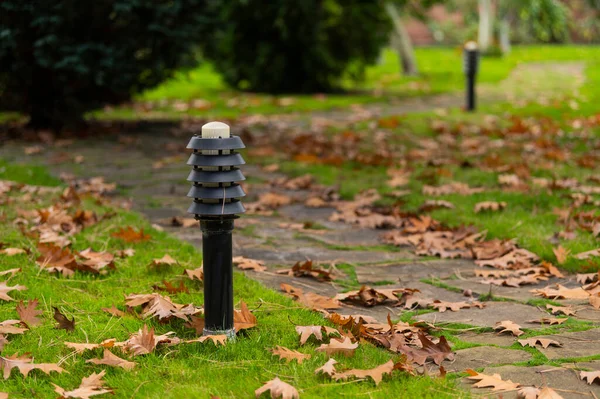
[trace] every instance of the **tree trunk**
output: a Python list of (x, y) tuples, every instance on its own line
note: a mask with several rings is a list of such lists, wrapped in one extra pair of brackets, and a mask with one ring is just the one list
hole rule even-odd
[(478, 40), (479, 48), (481, 52), (485, 52), (489, 49), (493, 35), (493, 18), (494, 20), (492, 5), (490, 0), (479, 0), (479, 21)]
[(403, 74), (407, 76), (411, 76), (418, 75), (418, 70), (413, 46), (409, 35), (405, 28), (398, 11), (395, 5), (391, 3), (386, 3), (385, 5), (386, 11), (394, 24), (394, 32), (392, 38), (392, 44), (398, 53), (399, 58)]
[(510, 23), (508, 18), (503, 18), (500, 23), (500, 28), (499, 37), (500, 47), (503, 54), (507, 54), (511, 52), (510, 33)]

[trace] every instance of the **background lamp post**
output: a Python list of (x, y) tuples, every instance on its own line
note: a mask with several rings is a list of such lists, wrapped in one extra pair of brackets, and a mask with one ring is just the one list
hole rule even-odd
[(466, 78), (466, 110), (470, 111), (474, 111), (476, 107), (476, 99), (475, 86), (476, 76), (478, 71), (480, 54), (477, 43), (473, 41), (470, 41), (465, 44), (463, 54), (463, 67)]
[(246, 163), (236, 150), (246, 148), (238, 136), (231, 136), (229, 126), (218, 121), (203, 125), (201, 135), (192, 137), (187, 148), (194, 150), (186, 164), (194, 166), (187, 179), (193, 184), (187, 196), (195, 199), (187, 211), (199, 219), (203, 240), (204, 296), (205, 326), (203, 335), (226, 335), (231, 339), (236, 336), (233, 322), (233, 279), (232, 256), (232, 233), (237, 215), (246, 211), (239, 199), (246, 195), (237, 182), (246, 180), (238, 167)]

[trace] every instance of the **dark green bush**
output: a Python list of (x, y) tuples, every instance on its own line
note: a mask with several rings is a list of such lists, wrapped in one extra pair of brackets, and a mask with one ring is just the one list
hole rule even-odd
[(205, 55), (213, 62), (228, 84), (239, 89), (274, 93), (293, 92), (313, 92), (328, 91), (338, 88), (342, 77), (349, 75), (360, 77), (366, 63), (372, 62), (376, 59), (383, 44), (388, 41), (391, 24), (380, 2), (372, 0), (238, 0), (224, 2), (217, 8), (218, 16), (205, 45)]
[(206, 25), (205, 0), (37, 0), (1, 0), (0, 8), (0, 105), (3, 109), (23, 112), (31, 116), (31, 125), (38, 127), (60, 127), (63, 123), (80, 120), (84, 112), (111, 103), (118, 103), (128, 99), (135, 93), (158, 84), (170, 76), (175, 69), (190, 61), (194, 46), (201, 35), (200, 29)]

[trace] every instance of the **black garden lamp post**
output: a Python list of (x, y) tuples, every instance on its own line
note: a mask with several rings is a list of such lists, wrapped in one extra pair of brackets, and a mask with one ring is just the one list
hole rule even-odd
[(476, 107), (476, 97), (475, 88), (476, 76), (478, 71), (480, 54), (477, 43), (473, 41), (470, 41), (465, 44), (463, 54), (463, 67), (466, 78), (466, 111), (474, 111)]
[(195, 199), (188, 210), (200, 223), (203, 239), (204, 301), (205, 322), (204, 335), (218, 335), (225, 334), (230, 340), (236, 336), (233, 321), (233, 278), (232, 255), (232, 232), (237, 214), (244, 213), (245, 209), (239, 199), (246, 195), (238, 183), (246, 179), (238, 167), (246, 163), (237, 151), (246, 147), (238, 136), (231, 136), (229, 126), (220, 122), (212, 122), (203, 125), (201, 135), (192, 136), (187, 148), (194, 150), (186, 164), (194, 166), (187, 180), (194, 183), (187, 196)]

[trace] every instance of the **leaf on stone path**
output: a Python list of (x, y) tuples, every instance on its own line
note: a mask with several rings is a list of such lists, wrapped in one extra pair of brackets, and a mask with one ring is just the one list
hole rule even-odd
[(123, 317), (127, 315), (127, 313), (119, 309), (113, 304), (111, 307), (112, 308), (102, 308), (101, 310), (112, 315), (116, 317)]
[(304, 359), (308, 359), (311, 358), (311, 355), (301, 353), (297, 351), (289, 349), (285, 347), (279, 345), (269, 351), (274, 355), (279, 356), (280, 359), (285, 359), (287, 364), (293, 360), (297, 360), (300, 365)]
[(319, 197), (309, 197), (304, 203), (305, 206), (309, 208), (321, 208), (329, 206), (329, 203)]
[(174, 217), (169, 220), (169, 225), (176, 227), (181, 227), (186, 228), (195, 227), (199, 225), (199, 221), (194, 218)]
[(259, 389), (255, 390), (255, 397), (258, 398), (265, 392), (270, 391), (271, 398), (276, 399), (276, 398), (289, 399), (299, 399), (299, 394), (297, 390), (293, 386), (282, 381), (278, 378), (269, 381)]
[(541, 296), (546, 298), (555, 299), (588, 299), (591, 294), (586, 291), (580, 287), (570, 289), (559, 284), (555, 284), (555, 288), (549, 286), (542, 289), (529, 290), (537, 296)]
[(384, 375), (390, 375), (394, 369), (394, 362), (390, 360), (384, 364), (383, 364), (372, 369), (368, 369), (364, 370), (360, 369), (353, 369), (338, 373), (333, 374), (332, 378), (336, 380), (346, 380), (350, 377), (355, 377), (360, 379), (364, 379), (370, 377), (375, 383), (377, 386), (382, 380)]
[(83, 343), (63, 342), (67, 347), (75, 350), (77, 354), (82, 353), (87, 350), (92, 350), (100, 348), (111, 348), (117, 346), (119, 346), (115, 338), (110, 338), (112, 339), (107, 339), (98, 344)]
[(600, 383), (600, 371), (580, 371), (579, 375), (581, 380), (586, 380), (589, 385), (591, 385), (598, 378)]
[(160, 321), (167, 320), (173, 317), (176, 317), (189, 322), (189, 316), (202, 311), (191, 304), (186, 305), (173, 303), (168, 296), (164, 296), (158, 293), (153, 293), (151, 294), (133, 294), (129, 295), (125, 298), (127, 306), (131, 307), (142, 306), (142, 318), (155, 317)]
[(0, 276), (9, 275), (10, 275), (9, 278), (15, 277), (14, 276), (15, 274), (21, 271), (21, 268), (12, 268), (14, 269), (10, 269), (3, 271), (0, 272)]
[(331, 281), (333, 278), (330, 272), (313, 266), (313, 260), (308, 260), (304, 262), (297, 261), (291, 269), (284, 269), (276, 271), (279, 274), (288, 274), (289, 276), (302, 277), (311, 277), (323, 282), (327, 281)]
[(106, 370), (104, 370), (97, 374), (93, 372), (90, 376), (82, 378), (82, 381), (79, 387), (71, 391), (67, 391), (63, 388), (55, 384), (51, 384), (55, 387), (55, 392), (62, 396), (60, 398), (66, 398), (89, 399), (90, 397), (112, 392), (114, 390), (104, 387), (105, 383), (102, 379), (106, 372)]
[(464, 302), (466, 301), (458, 302), (448, 302), (439, 300), (435, 300), (429, 305), (440, 312), (444, 312), (449, 309), (450, 310), (456, 312), (464, 308), (471, 308), (476, 307), (482, 309), (486, 305), (478, 301), (472, 302)]
[(6, 248), (1, 250), (0, 249), (0, 254), (3, 254), (9, 256), (13, 256), (21, 254), (25, 254), (29, 253), (25, 250), (20, 248)]
[(299, 302), (305, 306), (310, 308), (319, 310), (330, 309), (337, 309), (341, 307), (340, 303), (336, 299), (327, 297), (317, 294), (311, 292), (304, 294), (303, 290), (281, 282), (280, 286), (283, 291), (291, 295)]
[(265, 261), (251, 259), (241, 256), (237, 256), (232, 259), (233, 264), (237, 266), (240, 270), (252, 270), (258, 272), (263, 272), (267, 270), (267, 266), (264, 266)]
[(40, 370), (45, 373), (48, 374), (53, 371), (60, 373), (64, 371), (63, 369), (56, 364), (44, 363), (36, 364), (31, 362), (33, 360), (25, 355), (19, 357), (16, 353), (8, 357), (0, 356), (0, 367), (3, 371), (3, 375), (5, 380), (9, 378), (12, 370), (16, 368), (24, 377), (27, 377), (30, 371), (35, 370)]
[(591, 295), (589, 298), (589, 302), (592, 307), (598, 310), (600, 310), (600, 294), (595, 294), (597, 295)]
[(323, 344), (319, 347), (314, 350), (320, 352), (324, 352), (330, 356), (336, 354), (341, 354), (347, 357), (353, 356), (355, 351), (358, 347), (358, 342), (352, 343), (349, 337), (345, 337), (344, 340), (331, 339), (329, 344)]
[(510, 380), (504, 381), (499, 374), (488, 375), (477, 372), (471, 369), (467, 369), (466, 371), (470, 376), (465, 378), (477, 381), (473, 386), (477, 388), (492, 388), (493, 391), (498, 391), (502, 392), (511, 391), (518, 389), (521, 385), (517, 383), (514, 383)]
[(560, 395), (554, 390), (548, 387), (543, 387), (540, 391), (537, 397), (537, 399), (562, 399), (564, 398)]
[(564, 318), (548, 318), (544, 317), (544, 318), (532, 320), (529, 320), (526, 322), (531, 323), (544, 324), (555, 325), (559, 325), (565, 322), (570, 319), (568, 317)]
[(518, 340), (518, 341), (521, 345), (525, 347), (526, 346), (534, 347), (539, 343), (545, 350), (549, 345), (560, 347), (563, 345), (557, 341), (549, 339), (532, 337), (534, 338), (524, 339)]
[(337, 294), (335, 298), (336, 300), (353, 302), (363, 306), (370, 307), (377, 305), (383, 304), (389, 301), (396, 304), (400, 302), (399, 294), (405, 295), (406, 294), (411, 295), (420, 290), (407, 288), (387, 289), (381, 289), (377, 290), (368, 286), (363, 286), (358, 290), (351, 291)]
[(573, 316), (576, 314), (576, 310), (570, 305), (566, 306), (559, 306), (548, 304), (547, 303), (546, 307), (551, 313), (555, 315), (562, 314), (568, 316)]
[(577, 282), (581, 284), (586, 284), (590, 282), (598, 281), (598, 279), (600, 272), (595, 272), (597, 273), (576, 274)]
[(494, 329), (497, 330), (501, 330), (497, 333), (499, 334), (506, 333), (506, 332), (510, 333), (515, 336), (519, 336), (525, 333), (521, 330), (521, 326), (511, 321), (507, 320), (505, 321), (497, 322)]
[(90, 359), (85, 362), (87, 363), (91, 363), (99, 365), (107, 365), (115, 367), (120, 367), (126, 370), (131, 370), (135, 367), (136, 363), (123, 359), (113, 354), (110, 350), (104, 348), (103, 359)]
[(58, 322), (58, 325), (54, 328), (60, 329), (64, 329), (67, 331), (74, 331), (75, 327), (75, 321), (74, 317), (70, 320), (63, 314), (60, 311), (57, 307), (53, 307), (54, 311), (54, 316), (53, 314), (54, 319)]
[(553, 251), (556, 257), (558, 264), (561, 265), (565, 263), (571, 251), (559, 245), (557, 248), (553, 248)]
[(178, 286), (176, 286), (165, 280), (163, 280), (164, 287), (158, 285), (154, 285), (151, 287), (155, 290), (160, 291), (165, 291), (170, 294), (175, 294), (185, 292), (185, 293), (189, 293), (189, 291), (187, 287), (185, 287), (184, 282), (182, 281), (181, 280)]
[(268, 193), (261, 194), (256, 202), (252, 203), (248, 203), (246, 207), (250, 214), (260, 214), (267, 215), (272, 214), (273, 210), (283, 206), (291, 204), (292, 200), (290, 196), (279, 194), (271, 192), (266, 192)]
[(138, 231), (134, 230), (131, 226), (126, 226), (128, 227), (118, 229), (117, 231), (111, 233), (112, 237), (120, 239), (126, 242), (133, 243), (137, 243), (150, 240), (151, 236), (147, 234), (145, 234), (143, 228)]
[(115, 256), (122, 258), (130, 257), (135, 255), (135, 250), (131, 248), (123, 250), (118, 250), (115, 252)]
[(478, 213), (486, 211), (493, 211), (491, 212), (499, 211), (505, 209), (507, 205), (506, 202), (483, 201), (475, 204), (474, 209), (474, 213)]
[(23, 334), (26, 330), (27, 332), (28, 328), (19, 327), (17, 327), (22, 325), (22, 324), (20, 320), (7, 320), (0, 322), (0, 334)]
[(319, 368), (315, 370), (315, 374), (319, 374), (320, 373), (328, 375), (329, 377), (333, 376), (336, 372), (335, 365), (337, 362), (334, 358), (330, 358), (324, 365)]
[(574, 257), (580, 260), (584, 260), (593, 257), (600, 257), (600, 248), (597, 249), (584, 252), (574, 255)]
[(59, 272), (66, 276), (72, 276), (77, 268), (77, 262), (74, 255), (69, 248), (62, 248), (51, 243), (40, 243), (38, 246), (38, 251), (42, 254), (37, 258), (36, 262), (41, 268), (49, 271), (50, 272)]
[(29, 301), (27, 305), (22, 301), (16, 306), (16, 310), (19, 315), (20, 320), (28, 326), (29, 328), (37, 326), (42, 323), (38, 316), (44, 312), (36, 309), (38, 302), (37, 298)]
[(517, 397), (523, 399), (537, 399), (541, 391), (538, 388), (534, 387), (523, 387), (517, 391)]
[(541, 275), (533, 274), (531, 275), (524, 275), (517, 277), (509, 277), (505, 279), (491, 279), (483, 280), (482, 283), (487, 284), (491, 284), (501, 286), (518, 288), (522, 285), (533, 284), (537, 284), (541, 280), (547, 280), (548, 278)]
[(184, 274), (187, 275), (190, 280), (194, 280), (195, 279), (199, 281), (203, 281), (203, 268), (201, 265), (201, 267), (194, 269), (185, 269)]
[(152, 260), (152, 261), (149, 265), (150, 268), (154, 268), (158, 269), (178, 264), (178, 262), (169, 255), (165, 254), (162, 258), (157, 258)]
[(8, 295), (8, 292), (15, 290), (20, 291), (28, 289), (26, 287), (21, 285), (9, 286), (7, 285), (7, 281), (3, 281), (5, 282), (0, 282), (0, 298), (1, 300), (10, 301), (14, 301), (14, 299)]
[(402, 344), (397, 351), (407, 356), (407, 361), (416, 363), (420, 365), (424, 365), (428, 358), (431, 358), (435, 364), (440, 365), (444, 359), (450, 360), (454, 360), (454, 355), (445, 337), (441, 336), (438, 343), (435, 343), (422, 333), (418, 332), (417, 334), (422, 347), (420, 348), (412, 348)]
[(245, 329), (249, 329), (254, 327), (257, 325), (257, 321), (256, 317), (250, 312), (245, 302), (242, 299), (240, 302), (240, 310), (234, 310), (234, 316), (233, 314), (234, 322), (234, 326), (237, 332)]

